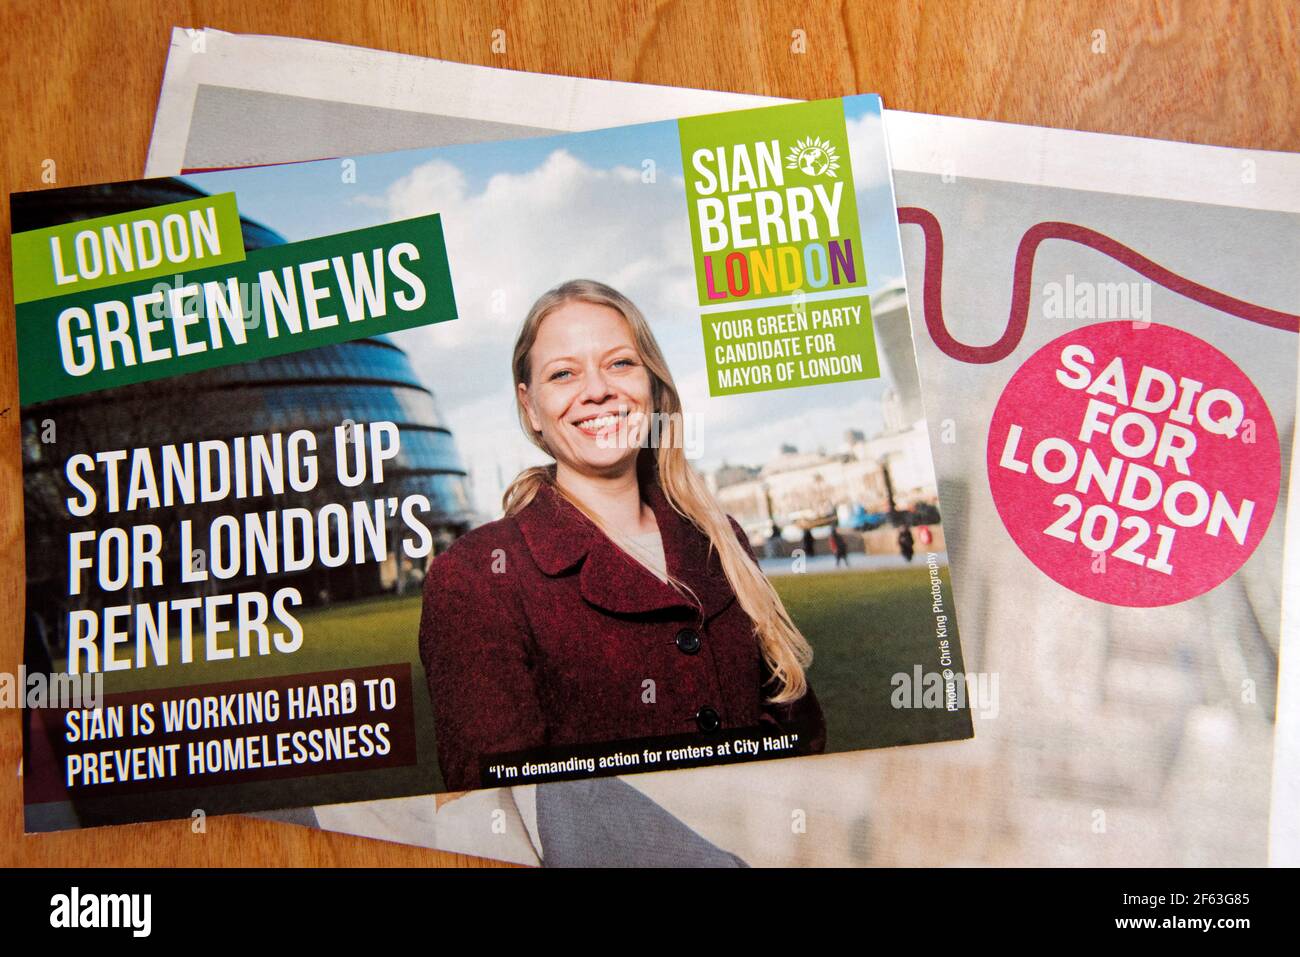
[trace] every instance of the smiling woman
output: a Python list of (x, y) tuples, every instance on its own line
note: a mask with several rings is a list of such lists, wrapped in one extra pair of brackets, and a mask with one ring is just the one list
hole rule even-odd
[[(531, 349), (529, 381), (517, 381), (519, 404), (528, 428), (544, 450), (553, 455), (568, 487), (586, 486), (588, 494), (597, 494), (604, 480), (626, 472), (641, 443), (648, 412), (652, 410), (651, 380), (625, 318), (614, 308), (590, 301), (574, 300), (561, 304), (548, 314), (549, 322), (538, 322)], [(641, 534), (655, 531), (648, 510), (640, 510), (629, 532)], [(636, 476), (625, 474), (622, 485)]]
[(485, 773), (495, 755), (590, 743), (689, 735), (707, 745), (723, 731), (787, 731), (798, 744), (790, 753), (820, 752), (825, 746), (825, 720), (805, 676), (812, 652), (759, 567), (739, 526), (724, 513), (684, 456), (681, 400), (648, 322), (633, 303), (608, 285), (577, 279), (543, 294), (526, 317), (513, 354), (515, 399), (524, 433), (555, 462), (521, 472), (504, 495), (505, 518), (471, 531), (431, 564), (427, 577), (419, 643), (433, 703), (440, 763), (447, 788), (466, 789), (498, 783)]

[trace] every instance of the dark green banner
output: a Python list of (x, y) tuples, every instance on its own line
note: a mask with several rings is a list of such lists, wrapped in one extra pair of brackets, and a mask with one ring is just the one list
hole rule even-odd
[(245, 362), (454, 319), (457, 315), (440, 216), (432, 215), (310, 240), (251, 251), (241, 262), (16, 305), (20, 394), (23, 405)]

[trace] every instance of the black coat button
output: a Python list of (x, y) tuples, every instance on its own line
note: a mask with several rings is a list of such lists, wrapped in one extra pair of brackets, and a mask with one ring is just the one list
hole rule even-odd
[(696, 722), (700, 730), (704, 732), (713, 732), (718, 730), (721, 726), (721, 721), (718, 712), (712, 707), (707, 705), (700, 708), (695, 717)]
[(700, 650), (701, 644), (701, 637), (698, 632), (690, 628), (684, 628), (677, 633), (675, 640), (677, 648), (683, 653), (689, 655), (694, 655)]

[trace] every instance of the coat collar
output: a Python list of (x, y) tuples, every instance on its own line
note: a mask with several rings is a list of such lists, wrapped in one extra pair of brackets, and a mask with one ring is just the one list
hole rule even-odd
[(657, 482), (649, 481), (642, 484), (642, 495), (654, 512), (663, 543), (668, 572), (691, 589), (699, 603), (683, 595), (631, 558), (551, 485), (544, 483), (530, 503), (514, 517), (537, 567), (553, 578), (579, 567), (580, 592), (587, 601), (612, 613), (629, 614), (683, 607), (698, 611), (705, 621), (726, 608), (736, 597), (706, 536), (672, 508)]

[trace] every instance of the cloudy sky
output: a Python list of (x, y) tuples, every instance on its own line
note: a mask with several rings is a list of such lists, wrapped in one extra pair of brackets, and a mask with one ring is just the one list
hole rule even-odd
[[(208, 192), (237, 191), (241, 213), (295, 241), (436, 212), (442, 215), (460, 319), (396, 336), (436, 396), (473, 478), (477, 508), (495, 514), (503, 486), (520, 468), (546, 460), (522, 435), (516, 418), (509, 364), (514, 337), (532, 301), (546, 290), (570, 278), (596, 278), (626, 293), (647, 315), (677, 381), (685, 409), (695, 417), (701, 469), (723, 463), (763, 464), (786, 442), (805, 450), (838, 448), (846, 429), (880, 430), (883, 380), (771, 391), (741, 396), (709, 398), (676, 124), (665, 122), (580, 134), (356, 157), (355, 182), (344, 182), (340, 160), (189, 176), (187, 180)], [(903, 275), (880, 117), (866, 97), (845, 101), (870, 293), (874, 293)], [(653, 182), (645, 182), (648, 163), (653, 163)]]

